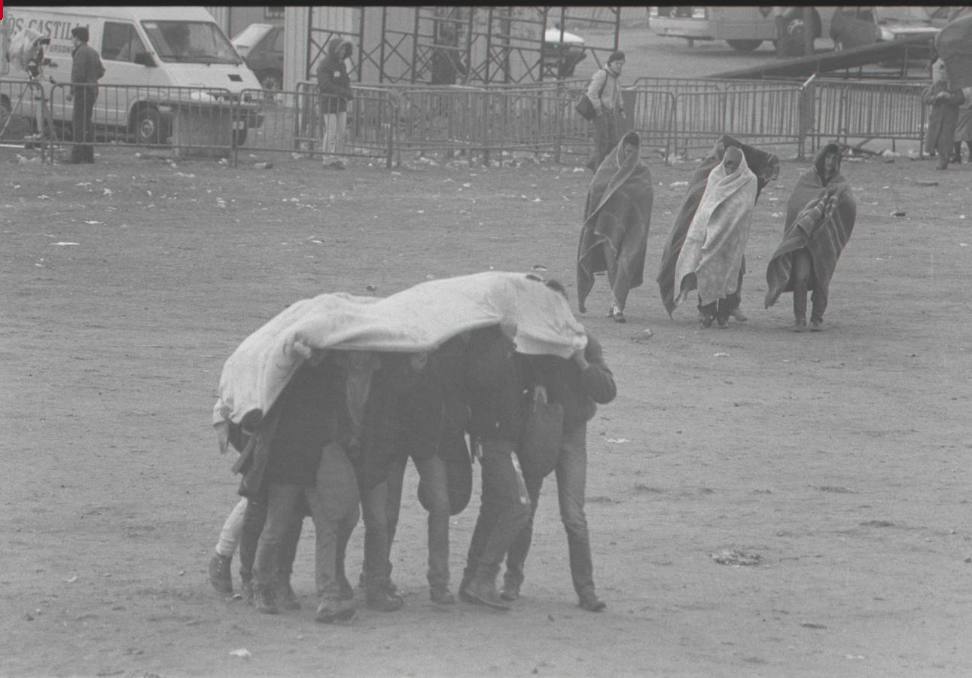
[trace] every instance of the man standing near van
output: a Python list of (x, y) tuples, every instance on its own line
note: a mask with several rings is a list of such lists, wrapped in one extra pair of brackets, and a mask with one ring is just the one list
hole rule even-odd
[(71, 32), (74, 48), (72, 55), (71, 92), (67, 97), (73, 100), (73, 109), (72, 126), (74, 143), (69, 162), (74, 164), (94, 162), (92, 115), (94, 104), (98, 94), (97, 81), (104, 75), (105, 71), (97, 51), (88, 45), (89, 31), (86, 26), (76, 26)]

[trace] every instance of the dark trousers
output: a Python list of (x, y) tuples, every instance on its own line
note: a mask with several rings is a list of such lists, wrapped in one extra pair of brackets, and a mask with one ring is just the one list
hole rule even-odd
[(805, 247), (793, 253), (792, 277), (793, 281), (793, 305), (794, 315), (798, 323), (806, 323), (807, 295), (808, 289), (812, 288), (812, 303), (811, 320), (821, 322), (828, 303), (828, 289), (815, 280), (811, 255)]
[[(437, 455), (426, 458), (413, 460), (420, 477), (418, 491), (429, 507), (427, 523), (428, 566), (427, 579), (431, 589), (446, 588), (449, 583), (449, 532), (450, 508), (446, 462)], [(403, 480), (408, 457), (402, 456), (394, 461), (389, 472), (388, 509), (389, 525), (389, 547), (393, 543), (399, 517)], [(390, 578), (392, 566), (389, 561), (386, 570)]]
[(92, 122), (93, 107), (97, 96), (97, 89), (89, 87), (75, 87), (73, 93), (73, 105), (72, 130), (74, 145), (72, 146), (71, 161), (75, 163), (94, 163), (94, 150), (91, 144), (94, 140), (94, 132)]
[[(594, 591), (593, 570), (589, 532), (584, 510), (587, 462), (586, 446), (587, 424), (583, 423), (565, 426), (563, 446), (555, 468), (560, 514), (567, 538), (570, 570), (574, 588), (578, 595)], [(532, 541), (533, 521), (537, 507), (543, 478), (524, 477), (532, 508), (529, 521), (516, 537), (507, 554), (505, 580), (508, 585), (518, 588), (524, 579), (524, 564)]]
[[(239, 546), (240, 564), (240, 577), (245, 582), (251, 581), (258, 541), (266, 520), (267, 510), (267, 499), (265, 493), (258, 497), (248, 498), (243, 523)], [(280, 576), (290, 578), (302, 529), (303, 518), (294, 521), (294, 527), (286, 533), (280, 545), (278, 556), (278, 565)], [(300, 507), (299, 512), (301, 516), (307, 512), (305, 507)]]
[(467, 581), (473, 577), (494, 580), (506, 554), (515, 539), (530, 520), (531, 512), (529, 496), (510, 441), (483, 441), (482, 446), (482, 494), (480, 510), (471, 540), (463, 580)]
[(605, 108), (593, 121), (593, 133), (594, 147), (593, 154), (588, 163), (588, 168), (595, 172), (605, 158), (617, 144), (620, 139), (620, 120), (617, 112), (613, 109), (609, 110)]

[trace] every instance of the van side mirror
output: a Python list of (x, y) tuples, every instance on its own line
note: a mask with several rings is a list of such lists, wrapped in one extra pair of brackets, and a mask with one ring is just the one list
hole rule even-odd
[(156, 64), (155, 60), (151, 54), (147, 52), (139, 52), (134, 55), (133, 60), (134, 63), (148, 67), (155, 67)]

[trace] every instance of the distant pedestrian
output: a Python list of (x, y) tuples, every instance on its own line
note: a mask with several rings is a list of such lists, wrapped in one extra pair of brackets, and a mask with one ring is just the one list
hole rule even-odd
[(593, 105), (595, 113), (594, 123), (594, 152), (587, 165), (591, 171), (596, 172), (602, 161), (615, 147), (620, 139), (621, 122), (624, 116), (619, 79), (625, 62), (625, 54), (621, 51), (616, 51), (610, 55), (606, 67), (597, 70), (593, 75), (586, 93)]
[(350, 77), (345, 62), (351, 57), (353, 50), (351, 42), (339, 37), (334, 37), (327, 43), (325, 56), (318, 65), (317, 74), (320, 109), (324, 126), (322, 142), (323, 163), (325, 167), (336, 169), (345, 169), (345, 162), (335, 155), (345, 152), (344, 141), (346, 129), (348, 103), (353, 99)]
[(942, 170), (947, 169), (952, 153), (959, 113), (959, 105), (965, 102), (961, 89), (953, 89), (948, 79), (943, 61), (939, 58), (932, 64), (932, 81), (922, 94), (923, 102), (931, 107), (925, 145), (929, 150), (934, 149), (938, 157), (937, 169)]
[(97, 81), (106, 73), (97, 51), (88, 45), (89, 31), (86, 26), (77, 26), (71, 32), (74, 48), (72, 56), (71, 89), (67, 97), (69, 101), (73, 101), (72, 131), (74, 144), (68, 162), (73, 164), (82, 163), (94, 163), (94, 151), (93, 147), (94, 133), (92, 122), (93, 107), (98, 94)]

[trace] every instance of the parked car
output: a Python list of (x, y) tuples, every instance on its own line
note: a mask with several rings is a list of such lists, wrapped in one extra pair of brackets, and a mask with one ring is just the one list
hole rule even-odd
[(263, 23), (252, 23), (231, 40), (234, 47), (257, 77), (266, 90), (280, 90), (283, 81), (284, 47), (284, 31), (282, 26)]
[(577, 64), (585, 58), (585, 39), (577, 35), (564, 30), (556, 24), (545, 30), (542, 48), (542, 54), (545, 74), (554, 75), (558, 78), (568, 78), (572, 77)]
[(880, 42), (886, 42), (918, 36), (926, 37), (931, 41), (949, 19), (950, 7), (902, 6), (845, 6), (837, 9), (831, 21), (830, 34), (837, 50), (857, 47)]

